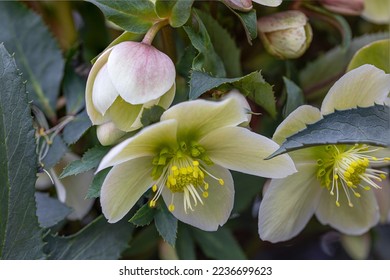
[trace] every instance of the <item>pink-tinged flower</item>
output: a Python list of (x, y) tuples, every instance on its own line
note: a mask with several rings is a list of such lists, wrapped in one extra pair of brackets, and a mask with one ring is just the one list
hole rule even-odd
[[(226, 5), (232, 8), (237, 10), (246, 12), (251, 10), (253, 6), (252, 3), (252, 0), (222, 0)], [(253, 2), (266, 6), (274, 7), (279, 6), (282, 2), (282, 0), (253, 0)]]
[[(109, 128), (113, 127), (121, 131), (126, 132), (132, 131), (138, 129), (142, 126), (140, 119), (144, 108), (150, 107), (154, 105), (158, 105), (164, 108), (168, 108), (174, 98), (175, 90), (175, 68), (173, 63), (169, 57), (152, 46), (144, 43), (136, 42), (123, 42), (107, 50), (100, 56), (93, 66), (90, 73), (87, 81), (86, 94), (86, 104), (87, 112), (91, 120), (94, 125), (102, 125), (108, 123), (113, 123)], [(110, 138), (110, 133), (101, 133), (102, 137), (102, 144), (112, 144), (113, 139)], [(109, 142), (104, 136), (109, 137)], [(112, 132), (119, 135), (119, 132)]]
[(324, 7), (333, 12), (345, 15), (359, 15), (363, 12), (364, 6), (364, 0), (320, 0), (321, 3)]
[[(261, 239), (273, 242), (285, 241), (295, 236), (302, 230), (313, 215), (323, 224), (328, 224), (346, 235), (361, 235), (379, 222), (379, 216), (378, 204), (372, 189), (380, 189), (380, 183), (386, 179), (386, 172), (373, 168), (373, 165), (384, 164), (389, 164), (390, 160), (388, 149), (362, 145), (336, 145), (318, 146), (294, 151), (289, 153), (296, 165), (298, 172), (283, 179), (272, 179), (270, 185), (266, 191), (259, 210), (259, 233)], [(320, 110), (314, 107), (306, 105), (299, 107), (288, 116), (276, 129), (273, 140), (280, 144), (288, 137), (305, 128), (307, 124), (315, 123), (321, 119), (323, 115), (333, 113), (335, 109), (342, 110), (360, 107), (367, 107), (376, 104), (384, 104), (387, 100), (390, 89), (390, 75), (371, 65), (364, 65), (347, 73), (335, 83), (324, 99)]]
[(301, 11), (285, 11), (260, 18), (257, 23), (260, 38), (264, 46), (269, 53), (281, 59), (288, 59), (297, 58), (304, 54), (304, 53), (310, 45), (312, 38), (312, 30), (307, 18)]
[(153, 208), (160, 196), (174, 216), (181, 221), (206, 231), (214, 231), (228, 220), (233, 206), (234, 198), (234, 186), (232, 177), (228, 169), (264, 177), (281, 178), (296, 171), (289, 156), (285, 155), (268, 161), (263, 160), (266, 156), (278, 147), (276, 143), (239, 125), (248, 121), (247, 111), (242, 107), (238, 97), (230, 97), (219, 102), (200, 100), (184, 102), (174, 106), (164, 112), (159, 123), (146, 127), (133, 137), (126, 140), (112, 149), (103, 159), (98, 170), (113, 166), (104, 181), (101, 191), (101, 202), (103, 213), (111, 224), (123, 218), (145, 192), (151, 188), (154, 194), (148, 203)]

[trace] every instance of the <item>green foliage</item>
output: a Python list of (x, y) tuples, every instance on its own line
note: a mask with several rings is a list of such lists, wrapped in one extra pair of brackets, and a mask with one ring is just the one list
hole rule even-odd
[(307, 128), (291, 136), (282, 144), (278, 150), (268, 157), (268, 159), (284, 153), (312, 146), (331, 144), (347, 144), (364, 143), (375, 146), (381, 146), (385, 147), (390, 146), (390, 117), (389, 119), (390, 109), (388, 106), (380, 105), (376, 105), (371, 107), (352, 109), (335, 112), (324, 116), (324, 118), (313, 124), (308, 125)]
[[(51, 168), (59, 162), (64, 155), (68, 150), (68, 149), (66, 145), (61, 136), (62, 135), (56, 135), (53, 139), (52, 143), (48, 144), (49, 148), (47, 153), (42, 162), (45, 169), (49, 169)], [(46, 141), (46, 140), (41, 138), (41, 141)]]
[(40, 226), (44, 228), (49, 228), (57, 224), (65, 219), (73, 210), (68, 207), (62, 203), (58, 200), (49, 196), (49, 194), (47, 193), (36, 192), (35, 197), (37, 205), (37, 215)]
[(171, 26), (176, 28), (181, 26), (185, 24), (189, 18), (191, 13), (191, 8), (194, 0), (185, 0), (187, 1), (175, 0), (170, 1), (162, 0), (156, 0), (155, 5), (155, 10), (157, 15), (161, 18), (165, 18), (169, 19), (169, 22)]
[(348, 66), (348, 71), (349, 71), (358, 67), (365, 64), (371, 64), (384, 71), (387, 73), (390, 73), (390, 39), (382, 40), (376, 41), (364, 47), (357, 51)]
[(302, 90), (292, 81), (285, 77), (283, 77), (283, 79), (287, 95), (287, 98), (286, 103), (283, 110), (283, 115), (285, 119), (292, 111), (293, 111), (300, 106), (304, 104), (304, 98)]
[(102, 158), (106, 155), (110, 148), (111, 147), (101, 146), (95, 146), (87, 151), (80, 160), (77, 160), (70, 163), (63, 171), (60, 176), (60, 178), (63, 178), (68, 176), (75, 175), (82, 173), (97, 167), (99, 164)]
[(125, 30), (129, 32), (138, 33), (145, 33), (152, 26), (155, 21), (159, 20), (159, 19), (155, 12), (153, 3), (150, 1), (141, 0), (125, 1), (96, 0), (90, 0), (90, 2), (96, 5), (103, 12), (107, 19), (111, 21)]
[(95, 198), (100, 197), (100, 193), (102, 185), (111, 168), (107, 168), (97, 173), (93, 179), (93, 180), (90, 187), (89, 188), (86, 197), (86, 199), (91, 198)]
[(177, 239), (176, 244), (176, 248), (179, 259), (186, 260), (196, 260), (195, 241), (191, 232), (191, 227), (188, 226), (182, 223), (179, 223)]
[(0, 30), (0, 41), (6, 45), (10, 53), (15, 53), (15, 60), (20, 70), (28, 81), (27, 84), (27, 90), (30, 99), (34, 100), (49, 118), (55, 118), (55, 109), (61, 81), (64, 69), (64, 62), (60, 51), (55, 40), (52, 38), (51, 34), (39, 16), (25, 7), (22, 3), (14, 1), (0, 1), (0, 24), (2, 27)]
[(200, 247), (206, 256), (213, 259), (228, 260), (242, 260), (246, 259), (245, 254), (240, 246), (235, 239), (230, 231), (226, 228), (219, 228), (219, 230), (215, 232), (207, 232), (196, 229), (194, 229), (194, 237)]
[(243, 12), (235, 11), (231, 9), (232, 12), (238, 17), (242, 24), (249, 44), (252, 45), (252, 40), (253, 40), (257, 38), (257, 21), (256, 10), (252, 10), (248, 12)]
[(73, 144), (78, 141), (81, 137), (92, 125), (92, 124), (87, 114), (86, 110), (83, 110), (83, 111), (76, 115), (72, 121), (66, 125), (63, 131), (63, 139), (68, 145)]
[(152, 207), (151, 208), (148, 204), (144, 204), (134, 215), (129, 221), (130, 222), (137, 226), (145, 226), (150, 224), (153, 220), (156, 213), (156, 209)]
[(175, 246), (175, 245), (177, 234), (178, 221), (177, 220), (167, 208), (165, 204), (166, 203), (160, 203), (158, 206), (157, 212), (155, 215), (155, 225), (161, 237), (168, 243), (173, 246)]
[(276, 117), (276, 106), (272, 86), (265, 81), (260, 72), (254, 72), (239, 78), (219, 78), (213, 77), (206, 73), (198, 71), (193, 71), (191, 75), (190, 84), (190, 91), (189, 95), (190, 99), (195, 99), (207, 91), (220, 89), (226, 92), (234, 88), (240, 91), (245, 96), (246, 96), (265, 109), (272, 117)]
[(34, 131), (31, 118), (31, 110), (27, 101), (26, 86), (21, 75), (19, 74), (14, 58), (10, 56), (3, 44), (0, 44), (0, 259), (41, 259), (45, 257), (42, 251), (43, 246), (42, 231), (38, 224), (34, 194), (37, 168), (38, 164), (35, 149)]
[(150, 108), (145, 108), (142, 113), (141, 120), (142, 125), (145, 127), (150, 125), (159, 121), (161, 116), (165, 110), (165, 109), (160, 106), (156, 105), (155, 105)]
[(58, 236), (49, 236), (45, 239), (47, 243), (45, 247), (49, 259), (58, 260), (58, 259), (67, 260), (99, 260), (118, 259), (123, 251), (128, 247), (128, 242), (132, 236), (133, 228), (131, 224), (127, 223), (126, 219), (114, 224), (110, 224), (101, 216), (100, 216), (76, 234), (64, 237)]

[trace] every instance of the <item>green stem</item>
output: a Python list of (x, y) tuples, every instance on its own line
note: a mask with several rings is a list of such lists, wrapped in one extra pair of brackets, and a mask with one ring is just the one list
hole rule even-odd
[(143, 39), (142, 42), (143, 43), (150, 45), (152, 44), (152, 42), (156, 35), (162, 27), (166, 26), (169, 23), (167, 19), (165, 20), (163, 20), (156, 23), (148, 30)]

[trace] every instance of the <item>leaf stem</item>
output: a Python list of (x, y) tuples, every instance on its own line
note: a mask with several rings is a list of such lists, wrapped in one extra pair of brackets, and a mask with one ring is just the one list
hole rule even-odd
[(160, 29), (165, 26), (168, 25), (169, 21), (166, 19), (164, 20), (156, 22), (149, 30), (148, 30), (143, 39), (142, 42), (143, 43), (150, 45), (151, 45), (153, 40)]

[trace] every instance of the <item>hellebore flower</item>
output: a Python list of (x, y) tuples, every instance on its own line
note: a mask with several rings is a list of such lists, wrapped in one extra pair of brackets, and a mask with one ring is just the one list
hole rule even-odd
[[(369, 189), (380, 189), (379, 183), (386, 178), (386, 173), (372, 168), (372, 165), (389, 163), (389, 157), (383, 155), (388, 153), (387, 149), (362, 145), (331, 145), (306, 148), (289, 153), (296, 165), (298, 172), (284, 179), (272, 179), (270, 184), (264, 195), (259, 211), (259, 234), (261, 239), (273, 242), (285, 241), (297, 235), (305, 226), (314, 214), (322, 224), (328, 224), (342, 233), (350, 235), (360, 235), (376, 224), (379, 219), (378, 205), (374, 192)], [(280, 144), (288, 137), (305, 128), (307, 124), (314, 123), (321, 119), (323, 115), (331, 113), (336, 109), (341, 110), (359, 107), (366, 107), (385, 103), (390, 89), (390, 75), (371, 65), (364, 65), (347, 73), (334, 84), (323, 101), (321, 110), (308, 105), (300, 106), (287, 117), (276, 130), (273, 139)]]
[(86, 92), (86, 106), (87, 112), (91, 120), (94, 125), (101, 125), (109, 123), (114, 123), (105, 127), (102, 133), (98, 134), (99, 138), (104, 145), (112, 144), (116, 139), (111, 137), (107, 140), (104, 138), (110, 134), (104, 131), (108, 126), (119, 139), (125, 134), (120, 131), (127, 132), (137, 130), (142, 126), (140, 119), (143, 109), (154, 105), (158, 105), (166, 109), (171, 105), (175, 92), (175, 68), (173, 63), (169, 57), (152, 46), (144, 43), (130, 42), (123, 42), (105, 51), (97, 60), (92, 68), (87, 81)]
[(362, 17), (368, 21), (372, 22), (376, 24), (389, 24), (390, 18), (390, 0), (364, 0), (364, 10), (362, 14)]
[(115, 147), (103, 158), (98, 170), (113, 166), (103, 183), (101, 191), (101, 203), (103, 213), (110, 223), (114, 223), (123, 218), (145, 192), (151, 188), (154, 193), (148, 204), (153, 208), (161, 196), (171, 212), (179, 220), (204, 230), (213, 231), (228, 220), (233, 206), (234, 188), (232, 177), (228, 169), (255, 175), (281, 179), (296, 170), (290, 157), (285, 155), (270, 161), (262, 160), (266, 155), (279, 146), (275, 142), (238, 125), (249, 120), (245, 112), (237, 98), (228, 98), (219, 102), (200, 100), (184, 102), (174, 106), (163, 113), (160, 122), (145, 128), (135, 136), (124, 141)]
[(299, 11), (292, 10), (273, 14), (260, 18), (257, 24), (261, 41), (268, 52), (273, 55), (281, 59), (291, 59), (300, 57), (307, 49), (310, 45), (312, 38), (312, 30), (307, 18), (306, 15)]

